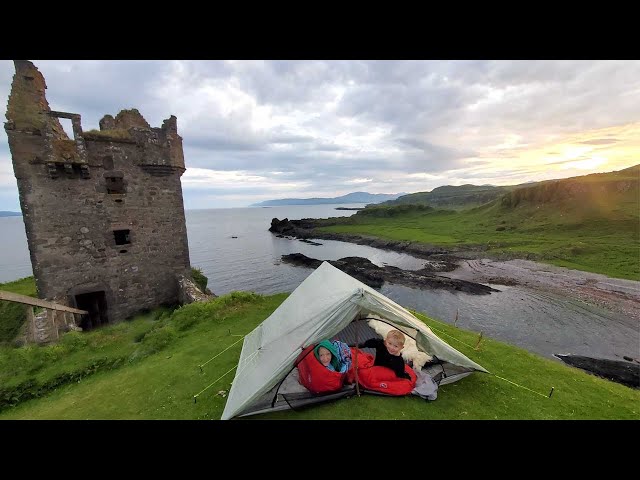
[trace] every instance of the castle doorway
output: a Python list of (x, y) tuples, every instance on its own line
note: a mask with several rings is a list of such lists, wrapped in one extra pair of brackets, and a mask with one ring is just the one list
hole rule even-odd
[(90, 313), (83, 315), (79, 326), (86, 331), (100, 326), (104, 324), (108, 323), (107, 306), (105, 291), (97, 291), (75, 295), (76, 304), (78, 309), (86, 310)]

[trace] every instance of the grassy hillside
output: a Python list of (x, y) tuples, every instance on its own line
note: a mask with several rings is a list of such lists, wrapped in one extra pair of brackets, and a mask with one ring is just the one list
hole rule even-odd
[(516, 187), (498, 187), (487, 185), (483, 186), (479, 186), (467, 184), (460, 186), (443, 186), (435, 188), (429, 192), (420, 192), (404, 195), (394, 200), (384, 202), (380, 205), (388, 207), (403, 205), (422, 205), (455, 210), (469, 208), (481, 205), (492, 201)]
[(465, 211), (436, 210), (430, 207), (405, 205), (393, 207), (370, 207), (350, 217), (331, 221), (333, 225), (320, 228), (320, 231), (367, 235), (396, 240), (417, 242), (447, 247), (475, 248), (491, 253), (534, 259), (561, 266), (640, 281), (640, 165), (622, 171), (546, 182), (514, 190), (488, 204)]
[[(241, 350), (241, 336), (252, 330), (286, 298), (286, 294), (263, 296), (235, 291), (205, 304), (191, 304), (172, 311), (157, 311), (131, 321), (81, 334), (67, 332), (58, 346), (0, 349), (0, 396), (5, 402), (0, 419), (219, 419)], [(427, 402), (416, 397), (384, 397), (369, 395), (347, 399), (298, 411), (279, 412), (250, 418), (307, 419), (640, 419), (640, 392), (485, 337), (476, 351), (478, 335), (419, 315), (442, 338), (493, 373), (527, 388), (521, 388), (493, 375), (476, 373), (453, 384), (440, 387), (437, 401)], [(13, 398), (14, 407), (6, 406), (10, 387), (15, 391), (20, 384), (26, 399)], [(51, 388), (40, 391), (40, 398), (26, 400), (27, 393), (48, 384)], [(547, 396), (552, 386), (556, 388), (551, 398)], [(195, 394), (199, 394), (197, 402), (192, 401)]]

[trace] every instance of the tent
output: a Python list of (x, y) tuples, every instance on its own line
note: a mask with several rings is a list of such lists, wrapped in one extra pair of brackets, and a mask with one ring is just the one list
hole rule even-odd
[(236, 372), (221, 419), (230, 419), (235, 417), (288, 409), (355, 394), (355, 385), (345, 385), (341, 391), (322, 395), (313, 395), (298, 382), (296, 364), (307, 347), (327, 338), (336, 338), (352, 344), (358, 339), (362, 341), (376, 335), (364, 320), (373, 314), (416, 340), (417, 348), (434, 357), (438, 361), (424, 366), (440, 385), (458, 380), (476, 371), (490, 373), (435, 335), (431, 329), (405, 309), (378, 292), (324, 261), (312, 274), (307, 277), (271, 315), (245, 337)]

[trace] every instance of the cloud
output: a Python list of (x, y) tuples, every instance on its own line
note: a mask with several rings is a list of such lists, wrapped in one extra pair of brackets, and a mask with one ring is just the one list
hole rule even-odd
[[(499, 184), (588, 173), (584, 170), (609, 171), (638, 163), (638, 133), (637, 106), (640, 102), (640, 61), (485, 61), (481, 60), (423, 61), (263, 61), (191, 61), (177, 60), (121, 61), (33, 60), (47, 81), (46, 95), (52, 109), (82, 114), (83, 130), (95, 129), (104, 114), (116, 115), (122, 109), (137, 108), (154, 128), (171, 115), (178, 117), (178, 130), (183, 139), (187, 171), (182, 178), (186, 205), (201, 207), (240, 206), (271, 198), (343, 195), (360, 186), (373, 193), (425, 191), (445, 184), (484, 183)], [(0, 191), (9, 193), (0, 198), (0, 209), (9, 204), (17, 205), (17, 190), (4, 129), (0, 133)], [(12, 61), (0, 60), (0, 103), (6, 106), (14, 70)]]
[(597, 139), (580, 142), (581, 143), (593, 145), (613, 144), (618, 142), (618, 140), (614, 138), (615, 139)]

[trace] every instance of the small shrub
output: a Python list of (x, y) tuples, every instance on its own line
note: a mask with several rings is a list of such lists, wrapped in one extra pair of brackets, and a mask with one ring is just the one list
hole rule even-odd
[(87, 346), (88, 342), (86, 336), (79, 332), (74, 331), (66, 333), (60, 340), (60, 344), (66, 347), (69, 352), (78, 351), (82, 349)]
[(146, 336), (148, 332), (144, 331), (146, 332), (140, 332), (134, 336), (133, 341), (135, 343), (140, 343), (144, 338)]
[(198, 322), (198, 318), (192, 314), (191, 316), (183, 315), (176, 319), (173, 323), (177, 331), (184, 331), (190, 328)]
[(262, 296), (253, 292), (239, 291), (235, 291), (228, 294), (219, 297), (213, 302), (219, 306), (231, 306), (236, 304), (245, 303), (253, 303), (261, 299)]
[(163, 320), (171, 316), (171, 314), (175, 308), (166, 307), (162, 306), (164, 307), (158, 307), (154, 312), (154, 320)]
[(66, 354), (68, 353), (68, 349), (64, 345), (58, 344), (54, 344), (44, 348), (44, 356), (47, 362), (47, 364), (52, 363), (62, 358)]
[(205, 292), (207, 287), (208, 282), (208, 278), (203, 274), (201, 268), (192, 267), (191, 270), (192, 277), (197, 286), (199, 287), (202, 292)]
[(175, 330), (170, 326), (165, 326), (165, 327), (153, 330), (147, 333), (142, 340), (141, 345), (142, 350), (145, 356), (155, 353), (163, 349), (171, 343), (173, 342), (177, 335)]

